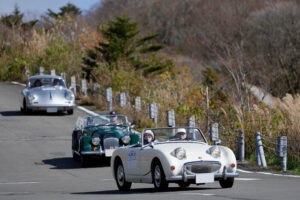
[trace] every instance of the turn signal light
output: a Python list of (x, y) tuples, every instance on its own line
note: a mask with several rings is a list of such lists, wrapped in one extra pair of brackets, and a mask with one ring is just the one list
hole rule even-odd
[(236, 163), (232, 163), (231, 166), (233, 168), (235, 168), (236, 165), (234, 164)]
[(97, 149), (97, 147), (93, 147), (93, 151), (96, 151)]
[(171, 166), (171, 169), (172, 171), (175, 170), (175, 166)]

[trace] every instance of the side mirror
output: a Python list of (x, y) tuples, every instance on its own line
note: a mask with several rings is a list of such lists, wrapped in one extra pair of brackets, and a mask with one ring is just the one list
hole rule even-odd
[(133, 129), (135, 128), (135, 125), (131, 125), (130, 128)]
[(221, 143), (221, 139), (217, 139), (214, 141), (215, 145), (220, 145)]
[(70, 85), (69, 90), (73, 90), (74, 89), (72, 85), (71, 87)]

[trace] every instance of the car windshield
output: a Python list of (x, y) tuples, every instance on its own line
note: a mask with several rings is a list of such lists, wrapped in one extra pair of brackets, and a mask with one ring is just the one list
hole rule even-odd
[(44, 86), (50, 86), (61, 87), (65, 88), (66, 87), (64, 81), (62, 79), (56, 78), (33, 78), (29, 80), (28, 86), (31, 88), (39, 87)]
[(128, 126), (128, 121), (126, 116), (122, 115), (99, 115), (97, 116), (88, 116), (83, 118), (81, 117), (78, 118), (76, 123), (76, 127), (77, 129), (81, 129), (88, 126), (117, 126), (115, 125), (122, 126)]
[(149, 139), (152, 134), (152, 141), (155, 142), (160, 142), (185, 141), (192, 141), (207, 142), (203, 134), (200, 129), (192, 127), (179, 127), (171, 128), (173, 127), (164, 128), (144, 129), (142, 133), (144, 141), (143, 144), (146, 144), (150, 142)]

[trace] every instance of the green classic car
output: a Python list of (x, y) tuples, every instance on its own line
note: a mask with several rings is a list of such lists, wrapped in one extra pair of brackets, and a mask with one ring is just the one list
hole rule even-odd
[(86, 166), (90, 158), (94, 158), (96, 157), (103, 158), (111, 157), (114, 150), (118, 149), (119, 147), (129, 145), (136, 144), (140, 143), (140, 135), (137, 131), (133, 130), (133, 126), (130, 125), (126, 116), (124, 115), (99, 115), (95, 116), (78, 117), (76, 124), (76, 127), (72, 134), (72, 152), (74, 160), (80, 160), (81, 166)]

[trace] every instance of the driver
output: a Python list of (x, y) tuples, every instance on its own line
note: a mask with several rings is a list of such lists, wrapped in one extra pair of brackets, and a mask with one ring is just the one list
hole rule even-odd
[(111, 119), (110, 118), (111, 123), (118, 125), (122, 124), (121, 123), (117, 116), (116, 112), (115, 111), (111, 111), (110, 114), (113, 115)]
[(42, 85), (40, 80), (38, 78), (34, 83), (34, 87), (40, 87)]
[(184, 128), (180, 128), (177, 130), (176, 137), (178, 140), (186, 140), (187, 136), (186, 129)]
[(154, 135), (152, 131), (150, 130), (146, 130), (144, 133), (144, 137), (143, 135), (144, 139), (144, 145), (151, 143), (153, 140), (154, 142)]

